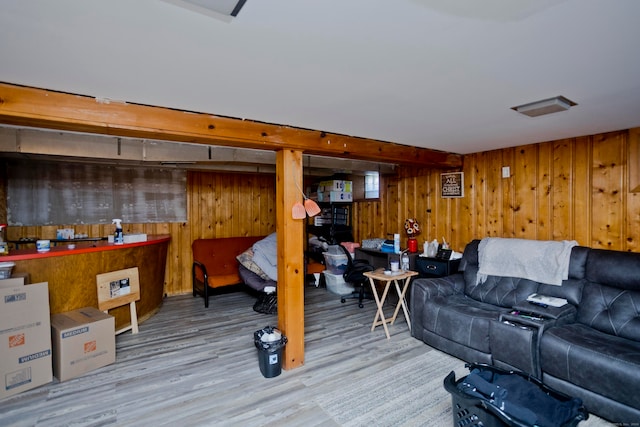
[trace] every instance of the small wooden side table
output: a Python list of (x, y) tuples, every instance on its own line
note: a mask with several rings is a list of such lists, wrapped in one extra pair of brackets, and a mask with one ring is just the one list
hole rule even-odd
[[(388, 330), (387, 323), (393, 324), (396, 319), (400, 309), (402, 309), (410, 331), (411, 327), (410, 319), (405, 299), (405, 295), (412, 276), (416, 276), (420, 273), (413, 271), (401, 271), (391, 274), (385, 274), (383, 269), (381, 268), (374, 271), (362, 273), (369, 278), (373, 294), (377, 307), (376, 315), (372, 324), (371, 331), (374, 331), (375, 327), (381, 325), (383, 326), (387, 339), (391, 338)], [(385, 318), (383, 308), (384, 303), (387, 297), (390, 286), (393, 281), (399, 298), (394, 311), (393, 316), (389, 318)], [(384, 283), (384, 289), (381, 297), (379, 297), (375, 283), (376, 280)], [(404, 283), (401, 289), (399, 281), (404, 280)]]

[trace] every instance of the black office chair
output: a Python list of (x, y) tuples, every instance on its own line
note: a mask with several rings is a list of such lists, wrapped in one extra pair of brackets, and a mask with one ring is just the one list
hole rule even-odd
[(347, 268), (343, 276), (346, 282), (351, 283), (355, 289), (351, 295), (343, 296), (341, 298), (341, 303), (345, 303), (347, 298), (357, 298), (359, 308), (364, 308), (363, 301), (365, 299), (372, 299), (373, 297), (371, 293), (367, 291), (370, 282), (368, 277), (364, 276), (363, 272), (369, 272), (374, 270), (374, 267), (365, 260), (353, 260), (347, 249), (343, 246), (339, 245), (340, 247), (345, 253), (347, 257)]

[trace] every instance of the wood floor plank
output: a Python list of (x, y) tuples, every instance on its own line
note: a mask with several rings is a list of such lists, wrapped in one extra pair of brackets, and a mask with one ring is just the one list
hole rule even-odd
[[(251, 309), (256, 298), (242, 291), (214, 296), (206, 310), (201, 299), (186, 295), (167, 298), (158, 313), (140, 325), (140, 332), (134, 335), (129, 332), (116, 336), (116, 363), (61, 383), (57, 381), (0, 401), (0, 426), (160, 426), (164, 425), (201, 426), (307, 426), (330, 427), (352, 424), (349, 414), (329, 413), (327, 401), (338, 391), (375, 379), (379, 373), (392, 374), (397, 367), (439, 352), (412, 338), (402, 315), (390, 329), (391, 339), (387, 340), (381, 327), (370, 330), (375, 312), (375, 304), (369, 300), (361, 310), (353, 299), (342, 305), (340, 298), (322, 288), (308, 287), (305, 291), (305, 362), (301, 368), (283, 372), (276, 378), (264, 378), (259, 370), (258, 353), (253, 342), (253, 333), (266, 326), (277, 324), (277, 315), (260, 314)], [(464, 362), (449, 358), (435, 378), (416, 378), (411, 382), (428, 384), (434, 388), (423, 396), (406, 395), (406, 399), (425, 399), (425, 409), (432, 396), (438, 395), (441, 401), (449, 398), (441, 385), (445, 375), (454, 368), (457, 373), (464, 373)], [(370, 396), (351, 396), (353, 414), (361, 414), (373, 405), (383, 407), (388, 404), (384, 396), (401, 393), (407, 385), (375, 385)], [(426, 419), (418, 418), (404, 425), (426, 425)], [(389, 407), (388, 416), (397, 418), (399, 409)], [(382, 415), (372, 425), (389, 425)], [(450, 411), (450, 403), (440, 407), (440, 411)], [(449, 412), (439, 417), (451, 421)]]

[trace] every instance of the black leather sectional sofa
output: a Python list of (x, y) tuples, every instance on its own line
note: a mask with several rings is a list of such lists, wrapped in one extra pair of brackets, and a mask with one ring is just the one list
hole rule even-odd
[[(424, 278), (415, 280), (411, 286), (410, 312), (413, 336), (431, 346), (471, 363), (485, 363), (504, 368), (520, 370), (534, 376), (553, 389), (582, 399), (588, 411), (616, 423), (640, 423), (640, 253), (601, 250), (578, 246), (572, 247), (569, 265), (569, 278), (559, 286), (548, 285), (525, 279), (489, 275), (484, 282), (477, 284), (479, 240), (473, 240), (465, 249), (458, 273), (443, 278)], [(561, 307), (531, 305), (525, 298), (533, 293), (563, 298), (569, 303)]]

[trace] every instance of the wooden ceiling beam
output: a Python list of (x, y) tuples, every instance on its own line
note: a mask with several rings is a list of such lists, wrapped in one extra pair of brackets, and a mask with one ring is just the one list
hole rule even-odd
[(442, 168), (459, 168), (462, 164), (462, 155), (382, 141), (285, 126), (152, 106), (96, 98), (4, 83), (0, 83), (0, 120), (2, 124), (141, 138), (277, 151), (284, 149), (296, 150), (306, 154), (363, 160), (404, 165), (428, 166)]

